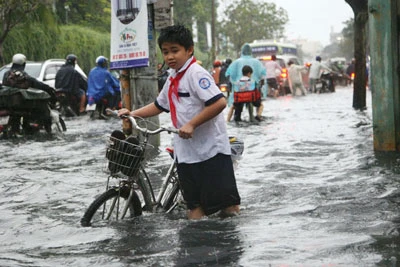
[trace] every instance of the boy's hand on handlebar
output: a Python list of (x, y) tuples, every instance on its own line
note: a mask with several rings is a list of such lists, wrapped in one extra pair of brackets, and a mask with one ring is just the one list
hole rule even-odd
[(121, 108), (123, 109), (119, 109), (118, 112), (118, 116), (127, 115), (131, 115), (129, 110), (125, 108)]
[(194, 127), (189, 124), (185, 124), (184, 126), (179, 129), (179, 136), (184, 139), (188, 139), (193, 137)]

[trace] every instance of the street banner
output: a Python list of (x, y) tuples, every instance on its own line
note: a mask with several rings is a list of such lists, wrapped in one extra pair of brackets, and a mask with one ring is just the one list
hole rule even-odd
[(147, 67), (149, 63), (148, 27), (147, 0), (111, 0), (111, 42), (110, 65), (110, 69), (123, 69), (139, 67)]

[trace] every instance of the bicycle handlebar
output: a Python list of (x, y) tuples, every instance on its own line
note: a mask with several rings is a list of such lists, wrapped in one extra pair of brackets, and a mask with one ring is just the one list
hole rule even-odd
[(136, 129), (145, 134), (154, 135), (165, 131), (169, 133), (173, 133), (178, 134), (179, 132), (179, 130), (175, 128), (169, 127), (160, 127), (154, 130), (148, 130), (150, 129), (140, 127), (137, 123), (135, 118), (133, 116), (127, 115), (118, 116), (118, 111), (109, 109), (107, 107), (106, 111), (108, 115), (109, 114), (120, 118), (123, 119), (128, 118), (132, 125), (132, 128)]

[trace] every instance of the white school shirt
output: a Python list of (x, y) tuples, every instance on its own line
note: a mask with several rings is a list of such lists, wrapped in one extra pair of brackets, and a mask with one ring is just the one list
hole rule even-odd
[[(189, 139), (184, 139), (175, 134), (173, 141), (175, 156), (179, 163), (193, 163), (205, 161), (219, 153), (230, 155), (231, 150), (227, 133), (225, 120), (222, 112), (217, 116), (197, 127), (194, 131), (193, 137)], [(180, 81), (178, 90), (179, 100), (173, 94), (174, 103), (176, 108), (177, 120), (177, 127), (180, 128), (203, 110), (206, 105), (214, 102), (224, 96), (216, 85), (211, 75), (202, 67), (195, 62), (187, 70)], [(168, 78), (155, 103), (157, 107), (168, 113), (170, 109), (168, 95), (170, 80)], [(179, 71), (186, 69), (192, 59), (191, 57)], [(171, 69), (170, 77), (175, 77), (176, 71)]]

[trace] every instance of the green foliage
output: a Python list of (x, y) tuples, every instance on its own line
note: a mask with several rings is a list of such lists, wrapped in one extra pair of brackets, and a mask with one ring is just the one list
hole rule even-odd
[(287, 12), (282, 8), (277, 8), (276, 3), (256, 3), (250, 0), (237, 0), (228, 6), (225, 12), (226, 17), (221, 21), (221, 38), (225, 38), (228, 42), (232, 44), (234, 51), (239, 51), (242, 45), (247, 42), (251, 42), (258, 39), (277, 39), (283, 37), (284, 27), (288, 20)]
[(95, 58), (102, 54), (109, 58), (110, 50), (110, 33), (101, 33), (86, 27), (74, 25), (61, 26), (57, 31), (48, 31), (40, 24), (35, 24), (30, 27), (31, 31), (27, 34), (23, 27), (18, 27), (14, 29), (4, 43), (4, 54), (5, 62), (10, 62), (12, 57), (16, 53), (22, 53), (26, 55), (29, 60), (36, 61), (40, 61), (51, 58), (65, 58), (68, 54), (72, 53), (77, 55), (79, 64), (87, 74), (95, 64)]

